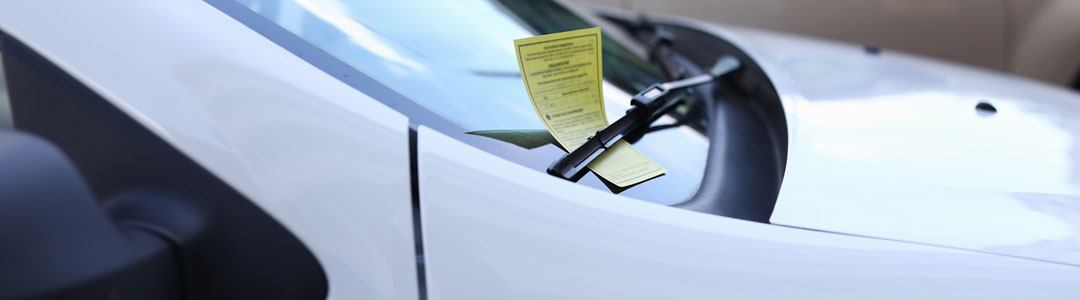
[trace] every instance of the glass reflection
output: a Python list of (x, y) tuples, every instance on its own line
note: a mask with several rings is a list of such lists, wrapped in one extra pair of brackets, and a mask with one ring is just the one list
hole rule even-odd
[[(543, 129), (523, 87), (513, 47), (513, 40), (535, 35), (529, 28), (519, 23), (520, 17), (509, 15), (509, 10), (493, 2), (482, 0), (448, 1), (408, 1), (374, 2), (354, 0), (235, 0), (243, 5), (400, 94), (460, 127), (461, 131)], [(703, 174), (708, 143), (701, 132), (679, 128), (659, 131), (644, 138), (634, 145), (669, 170), (668, 174), (625, 191), (624, 195), (659, 203), (671, 204), (683, 201), (694, 194)], [(637, 86), (645, 86), (662, 79), (656, 69), (610, 39), (604, 38), (605, 79), (615, 84), (605, 84), (605, 104), (610, 120), (616, 120), (628, 107), (630, 95)], [(557, 157), (546, 146), (531, 150), (521, 149), (521, 156), (512, 159), (534, 168), (543, 168)], [(543, 15), (532, 15), (531, 19), (550, 17), (551, 26), (592, 26), (564, 9)], [(605, 189), (589, 175), (580, 183)], [(561, 9), (557, 4), (527, 2), (528, 6), (541, 4), (547, 9)]]

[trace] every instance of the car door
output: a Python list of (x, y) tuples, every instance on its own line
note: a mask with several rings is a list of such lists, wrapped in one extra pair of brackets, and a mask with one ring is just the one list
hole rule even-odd
[[(183, 277), (177, 293), (162, 293), (184, 299), (365, 298), (405, 299), (418, 297), (409, 182), (408, 120), (400, 114), (344, 84), (202, 2), (58, 1), (45, 3), (16, 1), (0, 3), (0, 29), (4, 34), (4, 65), (17, 129), (56, 145), (85, 183), (90, 196), (56, 204), (79, 205), (107, 233), (121, 229), (121, 237), (88, 239), (127, 253), (93, 253), (115, 258), (115, 267), (142, 260), (136, 238), (164, 238), (166, 246), (173, 242), (168, 224), (135, 228), (162, 227), (162, 231), (127, 237), (133, 218), (145, 225), (163, 221), (204, 221), (204, 234), (192, 234), (195, 249), (180, 241), (163, 250), (184, 252), (175, 265)], [(65, 241), (79, 236), (91, 226), (59, 227), (49, 235), (20, 235), (30, 229), (66, 219), (64, 213), (42, 218), (4, 218), (3, 259), (1, 298), (52, 295), (83, 279), (94, 278), (115, 283), (129, 282), (105, 274), (77, 273), (106, 258), (64, 256), (82, 251), (79, 247), (53, 248), (22, 242), (18, 237)], [(174, 203), (154, 197), (147, 210), (123, 210), (116, 198), (144, 188), (161, 188), (195, 198)], [(88, 293), (72, 292), (70, 298), (160, 299), (146, 294), (133, 294), (117, 284)], [(33, 264), (15, 249), (37, 253), (51, 268)], [(41, 199), (30, 196), (16, 198), (0, 197), (6, 204)], [(27, 176), (26, 169), (7, 168), (4, 175)], [(96, 277), (68, 278), (56, 274), (82, 274)], [(56, 285), (31, 284), (43, 277)], [(197, 214), (190, 214), (184, 203), (193, 203)], [(4, 213), (18, 215), (18, 211), (5, 206)], [(25, 285), (27, 294), (13, 294)], [(160, 213), (143, 216), (139, 211)]]

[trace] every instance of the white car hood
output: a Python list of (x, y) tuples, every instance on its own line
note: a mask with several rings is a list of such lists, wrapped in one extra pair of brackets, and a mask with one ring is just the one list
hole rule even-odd
[[(778, 225), (930, 244), (1075, 265), (1080, 265), (1080, 117), (1080, 95), (1071, 91), (1011, 76), (883, 50), (880, 54), (868, 53), (862, 47), (740, 28), (694, 23), (689, 25), (711, 31), (742, 47), (767, 72), (781, 96), (789, 128), (789, 148), (786, 172), (771, 222)], [(997, 113), (978, 112), (975, 106), (982, 101), (996, 108)]]

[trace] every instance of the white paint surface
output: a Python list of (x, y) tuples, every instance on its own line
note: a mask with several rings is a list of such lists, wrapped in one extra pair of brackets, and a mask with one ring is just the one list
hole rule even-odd
[(1080, 282), (1080, 268), (979, 253), (804, 230), (714, 216), (638, 201), (566, 182), (491, 155), (426, 128), (419, 129), (420, 189), (426, 260), (428, 294), (430, 299), (778, 299), (801, 298), (826, 299), (1074, 299)]

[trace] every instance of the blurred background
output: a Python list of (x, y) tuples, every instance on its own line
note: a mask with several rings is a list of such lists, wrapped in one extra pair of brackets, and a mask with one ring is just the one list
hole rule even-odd
[(1080, 88), (1080, 0), (777, 0), (569, 0), (584, 5), (594, 5), (688, 17), (711, 22), (785, 32), (860, 44), (871, 44), (887, 50), (891, 49), (993, 70), (1012, 73), (1058, 85)]

